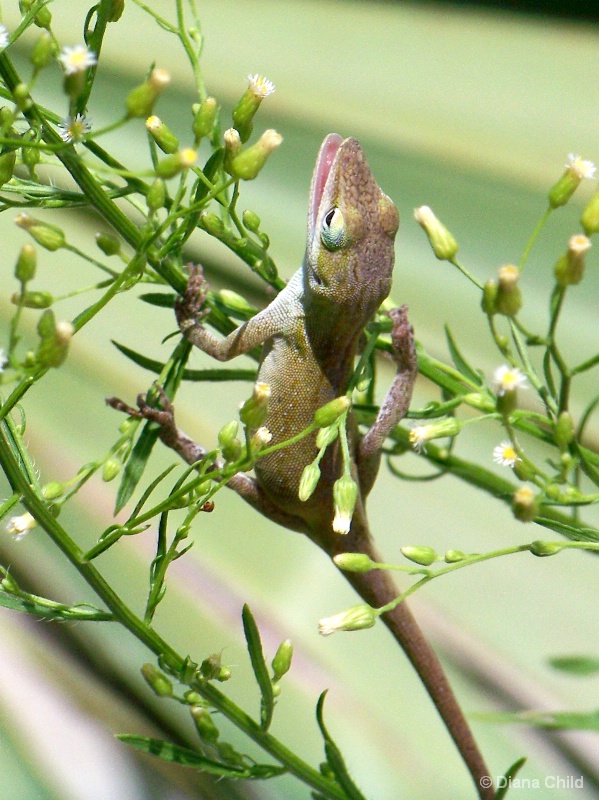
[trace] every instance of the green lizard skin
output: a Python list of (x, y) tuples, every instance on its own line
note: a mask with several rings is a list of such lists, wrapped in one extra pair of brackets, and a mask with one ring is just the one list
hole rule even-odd
[[(331, 134), (323, 141), (313, 176), (308, 219), (307, 247), (303, 265), (271, 304), (221, 341), (201, 325), (207, 288), (200, 267), (191, 267), (188, 289), (175, 308), (180, 329), (189, 341), (222, 362), (263, 344), (258, 381), (269, 384), (271, 393), (265, 425), (272, 435), (271, 445), (288, 439), (312, 424), (315, 411), (327, 402), (346, 393), (355, 365), (355, 358), (364, 328), (390, 291), (394, 258), (394, 241), (399, 223), (398, 210), (377, 184), (367, 164), (359, 142)], [(330, 445), (320, 465), (322, 474), (316, 490), (306, 502), (297, 498), (302, 469), (316, 457), (315, 434), (276, 452), (257, 459), (254, 478), (242, 472), (227, 483), (258, 511), (288, 528), (306, 534), (331, 557), (342, 552), (359, 552), (381, 561), (368, 528), (364, 502), (375, 480), (384, 439), (407, 412), (417, 371), (413, 334), (405, 308), (391, 310), (393, 355), (398, 371), (372, 428), (362, 437), (350, 415), (348, 424), (352, 471), (360, 490), (348, 535), (333, 532), (333, 483), (343, 473), (339, 441)], [(382, 618), (414, 666), (438, 710), (474, 780), (479, 797), (488, 800), (494, 796), (493, 787), (485, 788), (489, 773), (440, 664), (404, 601)], [(206, 452), (175, 427), (171, 406), (164, 397), (162, 411), (148, 408), (141, 397), (140, 413), (120, 405), (116, 406), (161, 422), (161, 439), (192, 464)], [(373, 607), (382, 607), (399, 594), (388, 571), (375, 570), (365, 573), (344, 573), (359, 595)]]

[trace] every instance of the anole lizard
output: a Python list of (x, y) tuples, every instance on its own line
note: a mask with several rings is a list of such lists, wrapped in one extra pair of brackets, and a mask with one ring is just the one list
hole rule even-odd
[[(191, 267), (187, 293), (175, 305), (179, 326), (187, 340), (222, 362), (264, 344), (257, 380), (269, 385), (271, 393), (265, 425), (272, 435), (271, 445), (286, 440), (309, 426), (317, 409), (347, 392), (363, 330), (391, 289), (395, 237), (399, 223), (398, 210), (376, 183), (357, 140), (330, 133), (323, 141), (312, 180), (306, 252), (303, 265), (269, 306), (220, 341), (201, 324), (207, 287), (199, 267)], [(287, 528), (306, 534), (331, 557), (342, 552), (364, 553), (380, 561), (368, 527), (364, 504), (378, 472), (381, 448), (388, 434), (407, 412), (417, 371), (413, 334), (405, 307), (391, 310), (393, 355), (398, 371), (371, 429), (362, 437), (350, 415), (348, 422), (352, 474), (360, 489), (348, 534), (334, 533), (332, 486), (343, 470), (339, 441), (330, 445), (320, 465), (321, 479), (308, 501), (299, 500), (298, 489), (303, 470), (316, 456), (315, 434), (256, 461), (255, 476), (240, 472), (227, 483), (257, 510)], [(479, 797), (488, 800), (494, 796), (493, 788), (487, 786), (487, 768), (441, 666), (404, 601), (381, 618), (409, 657), (442, 717), (477, 786)], [(160, 422), (162, 440), (192, 465), (207, 453), (175, 426), (171, 403), (162, 395), (162, 409), (151, 409), (141, 397), (139, 412), (115, 400), (110, 401), (116, 408)], [(387, 604), (399, 594), (387, 570), (374, 570), (364, 573), (343, 573), (363, 599), (374, 608)]]

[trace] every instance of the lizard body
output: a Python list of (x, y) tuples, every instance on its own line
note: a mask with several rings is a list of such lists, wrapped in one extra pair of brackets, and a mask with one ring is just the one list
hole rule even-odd
[[(263, 343), (258, 380), (271, 386), (266, 425), (272, 435), (272, 444), (284, 441), (311, 425), (316, 409), (347, 392), (363, 330), (390, 291), (394, 258), (394, 240), (400, 220), (395, 206), (376, 184), (358, 141), (331, 134), (323, 141), (312, 181), (306, 254), (301, 268), (269, 306), (221, 341), (201, 325), (202, 307), (207, 289), (200, 269), (191, 268), (188, 290), (175, 306), (179, 325), (188, 340), (222, 362)], [(321, 479), (308, 501), (299, 501), (298, 491), (301, 473), (317, 454), (315, 434), (256, 461), (255, 479), (241, 472), (227, 483), (260, 512), (288, 528), (306, 534), (331, 557), (342, 552), (359, 552), (381, 561), (368, 528), (364, 502), (375, 480), (384, 439), (407, 412), (417, 369), (413, 335), (406, 308), (391, 310), (393, 355), (398, 371), (372, 428), (362, 437), (350, 413), (348, 428), (352, 475), (360, 489), (348, 535), (333, 532), (333, 484), (343, 471), (339, 440), (329, 446), (321, 463)], [(480, 797), (489, 800), (495, 795), (482, 779), (489, 773), (439, 662), (404, 601), (381, 617), (405, 652), (421, 678), (455, 742), (475, 782)], [(343, 573), (363, 599), (374, 607), (382, 607), (399, 594), (387, 570), (375, 570), (365, 573)], [(143, 414), (162, 423), (161, 438), (191, 464), (206, 452), (175, 427), (172, 414), (143, 407)]]

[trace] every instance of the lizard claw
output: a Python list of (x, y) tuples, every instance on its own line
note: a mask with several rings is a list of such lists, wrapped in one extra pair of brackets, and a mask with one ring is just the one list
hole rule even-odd
[(416, 350), (414, 338), (414, 331), (408, 317), (408, 308), (406, 304), (398, 308), (391, 309), (388, 314), (393, 323), (393, 328), (391, 333), (391, 337), (393, 350), (393, 359), (403, 372), (411, 373), (415, 376), (418, 368)]
[(190, 264), (188, 283), (184, 294), (177, 298), (175, 305), (175, 313), (180, 330), (184, 334), (191, 329), (201, 324), (201, 320), (210, 313), (208, 308), (203, 308), (208, 292), (208, 284), (204, 276), (201, 265)]
[(175, 422), (174, 407), (161, 386), (155, 383), (154, 388), (157, 395), (160, 407), (149, 406), (146, 394), (139, 394), (137, 398), (137, 408), (130, 406), (118, 398), (114, 397), (106, 398), (106, 403), (113, 408), (135, 418), (142, 419), (157, 423), (160, 427), (160, 437), (166, 444), (177, 435), (177, 428)]

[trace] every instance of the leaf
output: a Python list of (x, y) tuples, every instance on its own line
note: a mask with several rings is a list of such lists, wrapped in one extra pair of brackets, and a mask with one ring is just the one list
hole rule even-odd
[(470, 366), (464, 358), (459, 350), (448, 325), (444, 325), (446, 338), (452, 360), (456, 368), (469, 380), (478, 386), (483, 386), (483, 380), (480, 373)]
[(172, 293), (162, 292), (150, 292), (139, 295), (139, 299), (151, 305), (159, 307), (171, 308), (171, 310), (174, 306), (176, 295)]
[(246, 769), (242, 767), (231, 766), (208, 758), (198, 752), (191, 749), (160, 740), (131, 734), (119, 734), (116, 738), (138, 750), (155, 756), (165, 761), (198, 769), (216, 775), (233, 778), (245, 777)]
[(526, 757), (522, 757), (512, 764), (499, 782), (499, 788), (496, 793), (495, 800), (502, 800), (505, 796), (510, 786), (511, 782), (526, 762)]
[(599, 672), (599, 658), (579, 655), (580, 656), (560, 656), (549, 659), (549, 664), (555, 669), (575, 675), (582, 676), (587, 676), (595, 674)]
[(329, 734), (325, 726), (323, 717), (324, 709), (324, 701), (327, 693), (326, 689), (320, 696), (317, 705), (316, 714), (318, 724), (324, 740), (325, 753), (328, 764), (332, 770), (338, 783), (345, 792), (349, 800), (367, 800), (357, 787), (350, 776), (340, 750)]
[(274, 710), (274, 696), (273, 687), (263, 653), (260, 635), (254, 618), (247, 604), (244, 604), (242, 615), (243, 627), (252, 666), (261, 694), (261, 728), (266, 731), (270, 725)]
[(586, 730), (599, 731), (599, 709), (591, 712), (539, 712), (535, 711), (513, 712), (493, 712), (473, 715), (476, 719), (488, 722), (503, 724), (526, 724), (531, 726), (549, 730)]
[(117, 515), (124, 507), (132, 495), (144, 471), (146, 463), (159, 436), (159, 428), (155, 423), (147, 422), (127, 461), (117, 495), (114, 514)]
[[(197, 382), (205, 381), (216, 382), (237, 380), (250, 381), (256, 381), (257, 370), (253, 369), (216, 369), (194, 370), (185, 368), (182, 373), (182, 380)], [(150, 358), (131, 349), (113, 340), (112, 342), (119, 351), (139, 366), (156, 374), (160, 374), (165, 367), (164, 363)]]
[(91, 606), (83, 604), (79, 606), (67, 606), (41, 598), (17, 596), (0, 590), (0, 606), (13, 610), (24, 612), (39, 617), (60, 621), (71, 621), (75, 620), (82, 621), (110, 621), (114, 619), (111, 613), (98, 610)]

